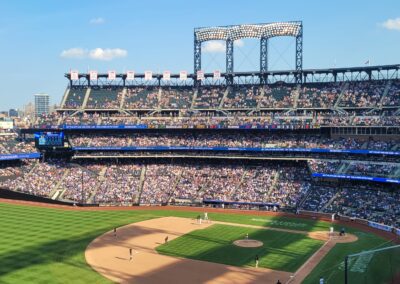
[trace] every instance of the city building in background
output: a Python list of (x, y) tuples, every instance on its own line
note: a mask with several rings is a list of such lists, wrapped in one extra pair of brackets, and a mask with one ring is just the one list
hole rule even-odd
[(14, 127), (14, 123), (13, 119), (5, 117), (0, 117), (0, 132), (5, 131), (9, 131), (13, 129)]
[(11, 117), (18, 117), (19, 115), (19, 113), (17, 109), (9, 109), (8, 116)]
[(47, 94), (42, 93), (40, 94), (36, 94), (34, 95), (35, 99), (35, 116), (39, 116), (43, 114), (48, 114), (49, 112), (49, 95)]

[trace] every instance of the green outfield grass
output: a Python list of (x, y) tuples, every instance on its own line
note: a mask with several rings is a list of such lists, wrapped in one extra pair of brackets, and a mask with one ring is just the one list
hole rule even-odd
[[(328, 283), (344, 283), (344, 259), (346, 255), (362, 252), (361, 251), (377, 249), (394, 245), (373, 235), (362, 232), (353, 232), (358, 236), (359, 240), (353, 243), (349, 243), (337, 244), (317, 266), (314, 270), (303, 282), (308, 284), (318, 283), (319, 277), (323, 276)], [(354, 258), (350, 263), (349, 269), (354, 272), (349, 273), (349, 283), (355, 284), (384, 283), (395, 283), (388, 280), (393, 276), (395, 272), (400, 273), (400, 250), (396, 250), (380, 254), (378, 253), (371, 258), (366, 257), (362, 258)], [(394, 253), (398, 253), (394, 258)]]
[[(325, 242), (312, 239), (303, 234), (298, 234), (268, 230), (216, 224), (208, 228), (197, 230), (182, 236), (168, 243), (157, 247), (157, 252), (164, 254), (231, 265), (240, 266), (255, 266), (255, 256), (259, 255), (259, 266), (283, 271), (294, 272)], [(249, 238), (261, 241), (265, 245), (257, 248), (245, 248), (232, 245), (233, 241), (240, 239), (244, 239), (248, 232)]]
[[(111, 283), (98, 274), (87, 265), (84, 258), (84, 252), (86, 247), (93, 239), (114, 227), (158, 217), (171, 216), (194, 218), (200, 213), (190, 212), (159, 210), (139, 211), (70, 211), (59, 209), (44, 208), (22, 205), (13, 205), (0, 203), (0, 283)], [(380, 238), (371, 234), (349, 229), (347, 230), (359, 235), (359, 241), (352, 244), (346, 244), (335, 247), (307, 279), (306, 283), (314, 283), (321, 273), (330, 275), (331, 283), (341, 283), (343, 278), (340, 272), (332, 272), (332, 269), (339, 265), (348, 252), (356, 252), (373, 248), (385, 242)], [(308, 231), (327, 230), (331, 224), (324, 222), (291, 218), (241, 215), (222, 213), (224, 214), (210, 213), (211, 219), (235, 223), (250, 224)], [(267, 251), (265, 257), (260, 258), (260, 265), (274, 267), (272, 257), (280, 251)], [(285, 239), (287, 246), (282, 249), (294, 251), (293, 247), (297, 247), (297, 235), (291, 234), (294, 239)], [(240, 259), (239, 265), (251, 265), (252, 256), (250, 260)], [(286, 261), (286, 257), (295, 257), (301, 263), (300, 256), (289, 255), (282, 257), (282, 261)], [(287, 268), (282, 270), (292, 271), (297, 265), (288, 264)], [(308, 254), (301, 251), (302, 256)], [(276, 263), (280, 268), (283, 264)], [(279, 246), (270, 244), (275, 248)], [(266, 242), (272, 242), (271, 238)]]

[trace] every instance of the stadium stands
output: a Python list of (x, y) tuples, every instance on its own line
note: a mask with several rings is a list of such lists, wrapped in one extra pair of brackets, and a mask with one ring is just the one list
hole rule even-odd
[(87, 102), (86, 107), (88, 109), (117, 109), (120, 107), (120, 103), (122, 98), (122, 90), (115, 89), (111, 88), (107, 88), (97, 89), (92, 88)]
[(337, 99), (341, 89), (341, 85), (338, 83), (336, 84), (333, 83), (329, 84), (309, 84), (305, 86), (301, 89), (297, 105), (298, 108), (318, 108), (329, 109), (333, 107)]
[(329, 206), (323, 211), (333, 213), (339, 213), (343, 215), (357, 218), (366, 219), (376, 222), (398, 227), (400, 226), (400, 209), (398, 205), (398, 200), (400, 200), (400, 195), (398, 191), (393, 192), (380, 190), (373, 188), (347, 187), (340, 190), (340, 191)]
[(350, 83), (347, 90), (345, 90), (339, 102), (339, 107), (357, 107), (361, 108), (370, 107), (368, 108), (376, 107), (380, 101), (384, 91), (386, 82), (384, 81), (382, 82)]
[(165, 132), (141, 133), (140, 132), (129, 134), (90, 134), (70, 135), (70, 141), (72, 146), (97, 147), (116, 146), (115, 147), (142, 146), (191, 146), (214, 147), (245, 147), (268, 148), (282, 147), (283, 148), (309, 148), (342, 149), (363, 149), (392, 151), (397, 147), (397, 141), (383, 141), (365, 140), (353, 138), (342, 138), (332, 139), (325, 135), (288, 134), (290, 133), (273, 134), (266, 132), (201, 133), (177, 133), (163, 133)]
[(5, 136), (0, 136), (0, 154), (8, 154), (25, 153), (29, 153), (36, 152), (33, 142), (21, 141), (18, 140), (13, 137)]
[[(262, 87), (255, 85), (239, 85), (231, 87), (215, 86), (207, 86), (196, 89), (188, 86), (180, 87), (129, 87), (125, 89), (121, 87), (105, 88), (99, 89), (92, 86), (85, 106), (85, 110), (96, 110), (96, 113), (90, 112), (77, 112), (73, 110), (83, 106), (87, 89), (74, 87), (70, 89), (63, 108), (57, 113), (40, 117), (35, 123), (36, 127), (45, 128), (50, 125), (77, 124), (105, 125), (122, 124), (142, 124), (153, 127), (164, 127), (170, 125), (182, 127), (197, 125), (204, 127), (222, 127), (253, 126), (271, 128), (317, 128), (323, 126), (396, 126), (399, 122), (398, 109), (400, 109), (400, 83), (396, 80), (383, 81), (334, 83), (307, 83), (301, 87), (289, 84), (275, 84)], [(108, 112), (111, 110), (118, 110), (118, 112)]]
[(198, 90), (197, 92), (197, 96), (195, 99), (194, 104), (194, 108), (197, 109), (214, 109), (219, 107), (226, 91), (226, 88), (222, 87), (214, 87), (210, 88), (203, 88)]
[(0, 185), (2, 187), (9, 188), (18, 191), (44, 197), (50, 197), (60, 181), (64, 174), (65, 170), (65, 163), (57, 161), (50, 160), (45, 163), (39, 163), (30, 171), (23, 174), (19, 176), (15, 179), (9, 179), (1, 182)]
[(160, 107), (163, 109), (188, 109), (192, 106), (191, 105), (193, 98), (194, 92), (193, 88), (190, 87), (186, 88), (173, 88), (171, 87), (169, 88), (166, 87), (162, 89), (162, 94), (160, 102)]
[(139, 185), (142, 166), (141, 165), (133, 164), (119, 164), (117, 165), (111, 165), (104, 169), (104, 174), (103, 178), (100, 178), (100, 184), (97, 190), (94, 194), (93, 203), (112, 204), (116, 205), (123, 204), (129, 205), (137, 202), (137, 198), (139, 197)]
[(65, 101), (65, 103), (63, 107), (66, 109), (78, 109), (82, 107), (85, 97), (87, 90), (87, 88), (83, 88), (75, 87), (70, 89), (67, 97)]
[(169, 203), (189, 203), (211, 200), (246, 202), (261, 202), (275, 204), (283, 208), (301, 208), (307, 210), (337, 213), (353, 217), (361, 218), (392, 225), (399, 225), (400, 211), (397, 203), (400, 197), (398, 192), (371, 185), (358, 186), (344, 185), (340, 187), (315, 184), (311, 179), (305, 164), (291, 164), (273, 163), (261, 164), (236, 163), (228, 165), (223, 163), (211, 164), (206, 161), (177, 163), (143, 163), (127, 160), (122, 164), (109, 161), (84, 161), (72, 164), (65, 161), (52, 159), (44, 163), (28, 163), (0, 168), (0, 186), (19, 191), (47, 197), (57, 196), (61, 200), (69, 200), (77, 202), (98, 202), (104, 205), (127, 205), (139, 203), (143, 205), (159, 205)]
[(308, 162), (312, 172), (324, 173), (329, 174), (344, 174), (358, 176), (383, 177), (400, 179), (400, 165), (397, 163), (377, 162), (355, 161), (351, 161), (325, 160), (309, 160)]
[(223, 103), (223, 108), (228, 109), (249, 109), (257, 107), (262, 95), (261, 94), (262, 91), (260, 87), (251, 85), (249, 86), (243, 86), (231, 88), (228, 89), (228, 93)]
[(297, 87), (285, 86), (277, 86), (275, 87), (268, 87), (264, 88), (264, 94), (260, 102), (260, 108), (278, 109), (285, 108), (294, 108), (294, 97), (296, 92), (298, 93)]
[(129, 109), (154, 109), (158, 107), (159, 101), (159, 94), (160, 90), (157, 88), (152, 88), (128, 88), (125, 97), (125, 101), (124, 108)]
[[(400, 211), (396, 202), (400, 197), (396, 187), (367, 181), (356, 183), (336, 180), (313, 177), (313, 173), (393, 179), (400, 180), (400, 168), (396, 151), (400, 151), (399, 136), (374, 136), (372, 131), (361, 136), (342, 132), (339, 136), (328, 130), (338, 127), (349, 129), (356, 127), (395, 129), (400, 125), (400, 84), (397, 80), (389, 80), (306, 83), (302, 86), (280, 82), (263, 86), (256, 84), (239, 84), (231, 86), (212, 86), (205, 84), (195, 88), (191, 86), (139, 86), (71, 87), (66, 94), (63, 106), (56, 112), (38, 117), (32, 127), (46, 129), (63, 128), (70, 146), (60, 157), (55, 155), (40, 162), (24, 162), (2, 163), (0, 167), (0, 187), (60, 200), (107, 205), (122, 205), (203, 204), (207, 202), (234, 202), (239, 209), (241, 202), (259, 203), (258, 208), (270, 210), (277, 207), (286, 210), (300, 209), (328, 213), (337, 213), (353, 217), (399, 226)], [(0, 154), (36, 152), (32, 142), (0, 137)], [(111, 147), (159, 147), (229, 147), (237, 151), (229, 152), (194, 149), (190, 151), (166, 148), (160, 152), (144, 148), (131, 152)], [(270, 152), (245, 152), (236, 148), (280, 148), (291, 151), (283, 158)], [(393, 151), (389, 156), (386, 152), (373, 158), (367, 155), (354, 156), (337, 150)], [(295, 154), (294, 148), (311, 153), (313, 149), (327, 149), (342, 153), (329, 156), (322, 154)], [(198, 132), (192, 129), (209, 128)], [(149, 128), (140, 132), (135, 128)], [(85, 150), (78, 147), (90, 147)]]
[(400, 82), (398, 81), (393, 81), (395, 82), (391, 82), (391, 85), (386, 96), (384, 97), (382, 102), (382, 106), (391, 107), (397, 106), (397, 108), (400, 104)]

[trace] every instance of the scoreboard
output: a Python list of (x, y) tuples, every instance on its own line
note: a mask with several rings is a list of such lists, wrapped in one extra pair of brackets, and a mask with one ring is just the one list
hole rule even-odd
[(35, 143), (36, 147), (40, 148), (57, 147), (64, 147), (64, 133), (62, 132), (37, 132), (39, 133), (35, 133)]

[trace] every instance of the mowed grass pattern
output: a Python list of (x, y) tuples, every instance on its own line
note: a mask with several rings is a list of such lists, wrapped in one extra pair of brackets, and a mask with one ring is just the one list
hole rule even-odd
[[(71, 211), (22, 205), (15, 205), (0, 203), (0, 283), (112, 283), (93, 270), (85, 262), (84, 254), (86, 246), (94, 239), (105, 232), (113, 228), (127, 224), (165, 216), (195, 218), (199, 212), (188, 212), (168, 210), (124, 211)], [(386, 241), (370, 233), (363, 233), (349, 227), (348, 232), (356, 233), (360, 240), (355, 243), (338, 245), (333, 248), (325, 259), (317, 267), (306, 280), (305, 283), (316, 283), (322, 274), (332, 283), (340, 283), (343, 279), (343, 271), (339, 269), (347, 252), (353, 253), (377, 247)], [(326, 222), (279, 217), (263, 216), (254, 216), (223, 213), (210, 213), (211, 219), (228, 222), (304, 230), (305, 231), (328, 230), (330, 224)], [(262, 258), (260, 265), (266, 266), (282, 260), (279, 266), (284, 266), (283, 262), (287, 256), (294, 257), (300, 252), (305, 242), (294, 239), (288, 240), (286, 246), (277, 247), (269, 252), (270, 260), (274, 256), (276, 260), (265, 264)], [(242, 265), (254, 265), (252, 256), (247, 260), (241, 257)], [(217, 234), (218, 241), (226, 245), (227, 240)], [(235, 253), (229, 253), (229, 257), (235, 257)], [(253, 218), (262, 218), (261, 222)], [(269, 239), (270, 243), (274, 241), (273, 237)], [(253, 229), (243, 228), (248, 232)], [(228, 259), (228, 252), (223, 257)], [(224, 253), (223, 249), (218, 252)]]
[(145, 220), (152, 217), (142, 212), (127, 211), (101, 212), (81, 212), (32, 207), (16, 206), (0, 203), (0, 283), (108, 283), (110, 282), (95, 272), (86, 264), (84, 257), (85, 248), (94, 238), (115, 226)]
[[(194, 231), (178, 238), (168, 243), (157, 247), (157, 251), (163, 254), (231, 265), (238, 266), (255, 266), (255, 256), (259, 255), (259, 266), (279, 270), (291, 272), (295, 272), (316, 250), (322, 246), (323, 241), (312, 239), (302, 234), (298, 234), (268, 230), (216, 224), (208, 228)], [(246, 234), (249, 234), (249, 238), (262, 241), (264, 246), (256, 248), (244, 248), (231, 244), (236, 240), (245, 238)]]

